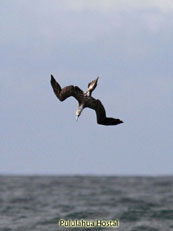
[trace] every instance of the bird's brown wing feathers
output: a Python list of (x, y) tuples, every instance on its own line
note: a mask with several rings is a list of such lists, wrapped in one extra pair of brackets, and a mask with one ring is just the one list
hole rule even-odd
[(124, 122), (119, 119), (114, 118), (106, 117), (106, 112), (103, 105), (100, 100), (95, 100), (93, 97), (92, 99), (88, 101), (87, 106), (88, 107), (96, 111), (97, 121), (98, 124), (105, 125), (117, 125), (121, 123), (122, 123)]
[(63, 88), (62, 89), (58, 82), (54, 79), (53, 75), (51, 75), (51, 83), (53, 90), (55, 94), (58, 98), (61, 101), (63, 101), (67, 98), (71, 96), (73, 96), (79, 103), (80, 104), (83, 100), (83, 92), (79, 87), (71, 85)]

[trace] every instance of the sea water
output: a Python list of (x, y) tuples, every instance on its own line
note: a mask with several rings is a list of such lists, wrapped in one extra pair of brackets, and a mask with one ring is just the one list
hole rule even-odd
[[(122, 231), (173, 231), (173, 177), (118, 177), (112, 176), (106, 177), (102, 176), (0, 176), (0, 231), (56, 231), (60, 230), (65, 231), (71, 230), (75, 231), (86, 230), (90, 231), (99, 230)], [(96, 225), (88, 227), (86, 222), (92, 223)], [(96, 223), (99, 221), (104, 225), (101, 227)], [(60, 224), (60, 220), (66, 222), (65, 225)], [(110, 226), (110, 222), (118, 225)], [(74, 228), (74, 224), (79, 226)]]

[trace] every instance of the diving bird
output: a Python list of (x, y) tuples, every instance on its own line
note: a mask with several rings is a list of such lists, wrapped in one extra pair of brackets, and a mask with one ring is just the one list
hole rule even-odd
[(100, 100), (96, 99), (91, 96), (95, 88), (96, 88), (99, 77), (88, 84), (88, 88), (86, 92), (84, 92), (77, 86), (70, 85), (63, 88), (62, 89), (58, 82), (54, 79), (53, 75), (51, 75), (51, 84), (54, 92), (57, 97), (60, 101), (63, 101), (69, 97), (72, 96), (77, 100), (79, 104), (78, 108), (76, 112), (76, 119), (77, 121), (79, 117), (84, 108), (90, 108), (94, 110), (95, 110), (97, 118), (97, 123), (101, 125), (117, 125), (124, 122), (119, 119), (108, 117), (106, 117), (106, 112)]

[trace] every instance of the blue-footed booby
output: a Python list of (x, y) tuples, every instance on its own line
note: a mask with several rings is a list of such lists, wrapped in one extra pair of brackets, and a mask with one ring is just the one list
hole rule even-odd
[(77, 121), (79, 117), (84, 108), (90, 108), (96, 111), (97, 121), (98, 124), (103, 125), (117, 125), (124, 122), (119, 119), (108, 117), (106, 117), (106, 112), (100, 100), (96, 99), (91, 96), (95, 88), (96, 88), (99, 77), (88, 84), (88, 88), (86, 92), (83, 92), (79, 87), (71, 85), (63, 88), (62, 89), (58, 82), (54, 79), (53, 75), (51, 75), (51, 84), (54, 92), (57, 97), (60, 101), (64, 101), (67, 98), (71, 96), (72, 96), (77, 100), (79, 104), (78, 108), (76, 112), (76, 119)]

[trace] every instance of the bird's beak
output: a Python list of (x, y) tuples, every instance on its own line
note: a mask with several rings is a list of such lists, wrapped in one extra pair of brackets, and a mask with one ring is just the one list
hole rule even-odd
[(76, 116), (76, 121), (78, 121), (78, 116)]

